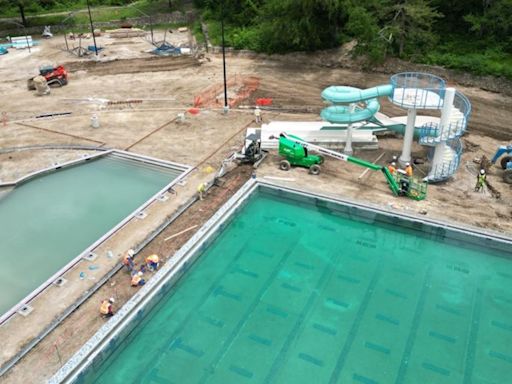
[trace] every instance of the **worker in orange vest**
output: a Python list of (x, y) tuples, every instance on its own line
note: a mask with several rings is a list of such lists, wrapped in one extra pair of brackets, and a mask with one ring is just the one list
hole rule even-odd
[(141, 286), (145, 284), (145, 280), (142, 278), (143, 274), (143, 272), (139, 271), (138, 273), (134, 273), (131, 280), (131, 286), (137, 287), (135, 286)]
[(388, 168), (389, 172), (393, 174), (396, 173), (396, 164), (397, 163), (393, 162), (387, 166), (389, 167)]
[(408, 161), (406, 164), (405, 170), (404, 168), (406, 174), (408, 177), (412, 177), (413, 173), (413, 169), (410, 163)]
[(150, 270), (155, 271), (158, 269), (159, 263), (159, 259), (158, 255), (154, 254), (153, 254), (145, 258), (147, 266)]
[(127, 268), (129, 272), (132, 272), (135, 266), (135, 264), (133, 258), (135, 251), (134, 253), (133, 249), (129, 249), (125, 254), (122, 261), (123, 265)]
[(111, 297), (111, 298), (107, 300), (108, 299), (103, 300), (100, 307), (100, 312), (101, 316), (105, 318), (113, 316), (113, 308), (112, 304), (115, 302), (114, 298)]

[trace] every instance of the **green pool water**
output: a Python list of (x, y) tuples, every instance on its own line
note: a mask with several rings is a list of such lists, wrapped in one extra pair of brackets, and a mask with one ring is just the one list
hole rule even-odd
[(490, 252), (476, 246), (466, 246), (415, 230), (356, 218), (353, 211), (350, 218), (307, 204), (258, 193), (245, 206), (170, 291), (100, 366), (95, 365), (93, 377), (84, 378), (84, 382), (107, 383), (383, 383), (510, 383), (512, 364), (512, 264), (507, 255)]
[(178, 176), (179, 172), (126, 159), (109, 156), (41, 176), (22, 184), (0, 200), (0, 255), (2, 265), (0, 269), (0, 314), (4, 313), (102, 236), (171, 181)]

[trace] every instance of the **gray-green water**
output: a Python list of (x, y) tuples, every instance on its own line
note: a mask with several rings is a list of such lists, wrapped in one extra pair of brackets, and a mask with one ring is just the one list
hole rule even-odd
[(172, 180), (178, 176), (178, 172), (155, 166), (139, 165), (135, 162), (112, 157), (106, 157), (39, 177), (21, 185), (0, 200), (0, 254), (2, 265), (0, 269), (0, 315), (6, 311), (88, 247)]
[(512, 365), (512, 262), (506, 256), (442, 241), (442, 236), (431, 238), (409, 229), (351, 219), (304, 204), (259, 194), (249, 202), (169, 293), (99, 367), (95, 366), (93, 377), (86, 378), (85, 382), (106, 383), (364, 383), (510, 383)]

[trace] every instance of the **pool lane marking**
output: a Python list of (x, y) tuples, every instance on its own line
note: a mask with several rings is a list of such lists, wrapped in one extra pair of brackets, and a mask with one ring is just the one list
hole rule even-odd
[(510, 364), (512, 364), (512, 356), (503, 353), (490, 350), (489, 352), (489, 356), (495, 358), (497, 358)]
[(406, 342), (400, 365), (395, 382), (397, 384), (404, 383), (412, 350), (415, 342), (418, 329), (424, 309), (426, 298), (430, 285), (430, 281), (432, 273), (432, 265), (429, 265), (424, 278), (422, 288), (419, 295), (414, 314), (409, 331), (410, 329)]
[(423, 368), (442, 375), (444, 376), (448, 376), (450, 375), (450, 371), (449, 370), (435, 365), (427, 362), (423, 362), (422, 365)]
[(364, 376), (354, 373), (352, 378), (353, 378), (354, 381), (365, 384), (379, 384), (378, 382), (374, 380)]
[(332, 275), (336, 272), (332, 265), (337, 265), (339, 260), (341, 257), (341, 253), (337, 249), (331, 256), (332, 263), (327, 263), (317, 281), (315, 288), (311, 290), (309, 297), (302, 310), (298, 316), (286, 339), (266, 376), (263, 381), (263, 383), (275, 383), (275, 377), (282, 366), (282, 362), (285, 358), (285, 357), (300, 331), (307, 316), (318, 298), (318, 294), (327, 284)]
[[(172, 343), (179, 335), (183, 330), (189, 324), (192, 317), (198, 315), (198, 310), (206, 301), (213, 293), (217, 287), (219, 283), (225, 276), (233, 267), (233, 266), (244, 253), (246, 249), (247, 245), (253, 241), (252, 239), (248, 238), (241, 246), (239, 250), (231, 261), (224, 269), (215, 280), (209, 288), (203, 295), (198, 302), (194, 310), (191, 310), (181, 323), (179, 327), (175, 330), (168, 340), (169, 340), (169, 347)], [(160, 363), (160, 360), (164, 359), (165, 354), (161, 354), (160, 357), (155, 359), (154, 367)]]
[(272, 340), (253, 334), (252, 334), (247, 337), (251, 340), (255, 342), (265, 346), (271, 346), (272, 344)]
[(313, 328), (329, 335), (334, 336), (337, 334), (337, 330), (334, 328), (330, 327), (317, 323), (313, 323)]
[(315, 357), (305, 353), (299, 353), (298, 356), (300, 359), (312, 364), (317, 365), (315, 366), (323, 367), (324, 363), (323, 361)]
[(456, 338), (446, 335), (442, 334), (438, 332), (430, 330), (428, 334), (431, 337), (437, 338), (437, 339), (451, 343), (455, 343), (456, 342)]
[(466, 351), (466, 358), (464, 364), (464, 369), (463, 384), (470, 384), (474, 382), (473, 377), (473, 370), (476, 356), (477, 340), (480, 324), (480, 318), (483, 299), (483, 291), (477, 284), (477, 286), (473, 295), (473, 309), (471, 315), (470, 329)]
[(491, 325), (492, 325), (496, 327), (502, 329), (506, 331), (512, 332), (512, 324), (508, 324), (494, 320), (492, 322), (491, 320)]
[(209, 364), (210, 370), (204, 373), (198, 383), (205, 383), (210, 377), (210, 371), (214, 372), (218, 365), (229, 350), (232, 344), (250, 317), (254, 310), (261, 301), (261, 299), (276, 278), (290, 256), (297, 247), (298, 243), (292, 243), (290, 247), (285, 251), (279, 262), (274, 268), (265, 281), (259, 291), (254, 297), (251, 303), (247, 308), (244, 314), (240, 318), (240, 319), (229, 335), (225, 340), (221, 348)]
[(386, 289), (385, 292), (386, 293), (392, 296), (403, 299), (407, 299), (408, 298), (407, 295), (406, 295), (401, 292), (390, 289)]
[(352, 284), (358, 284), (362, 281), (359, 279), (355, 278), (351, 276), (343, 275), (339, 275), (336, 277), (340, 280), (348, 282)]
[(381, 275), (382, 259), (379, 259), (372, 277), (369, 283), (364, 296), (352, 324), (344, 345), (339, 355), (329, 381), (329, 383), (333, 384), (337, 382), (345, 363), (346, 358), (349, 352), (357, 334), (361, 321), (365, 313), (374, 291), (374, 289)]
[(389, 355), (391, 351), (390, 348), (374, 343), (366, 341), (364, 345), (367, 348), (384, 354)]
[(247, 378), (252, 378), (254, 374), (250, 371), (241, 367), (239, 367), (233, 364), (231, 364), (229, 368), (229, 370), (235, 373), (240, 376)]
[(375, 318), (381, 321), (386, 322), (393, 325), (398, 326), (399, 326), (400, 322), (399, 319), (396, 319), (390, 316), (385, 315), (380, 313), (375, 314)]

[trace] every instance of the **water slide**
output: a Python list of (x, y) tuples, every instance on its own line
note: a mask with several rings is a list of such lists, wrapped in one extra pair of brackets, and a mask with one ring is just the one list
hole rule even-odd
[[(384, 96), (391, 96), (393, 92), (393, 85), (383, 85), (363, 90), (357, 88), (346, 86), (332, 86), (325, 89), (321, 95), (323, 99), (333, 104), (321, 111), (321, 118), (332, 123), (345, 124), (350, 124), (362, 121), (369, 120), (373, 115), (379, 111), (380, 105), (377, 98)], [(362, 102), (363, 100), (366, 104), (364, 109), (358, 106), (352, 109), (350, 105), (335, 105), (341, 103), (345, 104), (358, 103)]]
[[(394, 89), (391, 84), (386, 84), (362, 90), (358, 88), (346, 86), (331, 86), (325, 89), (321, 95), (323, 99), (333, 104), (321, 111), (320, 115), (322, 119), (334, 124), (351, 124), (366, 121), (365, 128), (385, 128), (403, 135), (405, 131), (407, 116), (391, 118), (379, 112), (380, 108), (380, 104), (377, 99), (379, 97), (392, 97)], [(426, 123), (434, 120), (439, 121), (439, 118), (428, 116), (417, 116), (416, 126), (414, 135), (417, 140), (419, 136), (420, 127)], [(357, 105), (353, 108), (349, 105), (337, 105), (338, 103), (349, 104), (357, 104), (362, 102), (366, 103), (364, 107)]]

